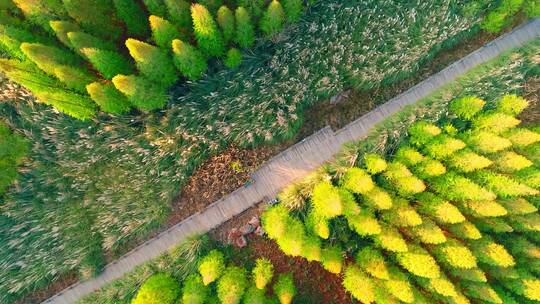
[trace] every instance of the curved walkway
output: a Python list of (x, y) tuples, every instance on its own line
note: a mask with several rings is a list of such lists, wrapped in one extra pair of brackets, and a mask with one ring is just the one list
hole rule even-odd
[(273, 197), (285, 186), (303, 177), (333, 157), (345, 142), (364, 138), (372, 127), (405, 106), (409, 105), (426, 96), (478, 65), (487, 62), (507, 50), (524, 45), (527, 42), (540, 37), (540, 19), (534, 19), (489, 43), (439, 72), (344, 127), (336, 132), (332, 131), (330, 127), (326, 127), (289, 148), (271, 159), (252, 175), (253, 183), (237, 190), (208, 206), (204, 211), (193, 215), (137, 247), (116, 261), (106, 266), (103, 272), (96, 278), (75, 284), (43, 302), (53, 304), (63, 304), (72, 303), (129, 272), (139, 265), (162, 254), (190, 235), (207, 232), (258, 203)]

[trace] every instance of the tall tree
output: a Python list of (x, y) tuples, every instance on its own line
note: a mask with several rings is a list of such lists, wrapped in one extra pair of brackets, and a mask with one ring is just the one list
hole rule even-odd
[(166, 90), (164, 87), (146, 79), (142, 76), (128, 75), (117, 75), (112, 80), (115, 87), (127, 97), (131, 104), (135, 106), (138, 109), (144, 111), (148, 111), (164, 107), (167, 102), (168, 98), (166, 94)]
[(249, 13), (246, 9), (242, 7), (238, 7), (235, 11), (236, 23), (235, 42), (242, 48), (249, 48), (254, 44), (255, 40), (255, 32), (251, 17)]
[(141, 6), (140, 7), (137, 1), (129, 0), (113, 0), (113, 2), (118, 18), (122, 20), (126, 27), (128, 35), (132, 37), (144, 38), (148, 36), (149, 34), (148, 26), (146, 20), (146, 14)]
[(191, 11), (194, 27), (195, 38), (196, 38), (198, 45), (202, 52), (209, 56), (219, 56), (223, 55), (225, 48), (225, 44), (221, 33), (218, 28), (214, 19), (206, 7), (200, 4), (193, 4), (191, 7)]
[(157, 47), (135, 39), (126, 39), (125, 44), (134, 60), (139, 71), (150, 80), (163, 85), (168, 86), (172, 85), (178, 78), (178, 76), (171, 58), (162, 50)]
[(165, 50), (171, 50), (171, 42), (175, 39), (180, 38), (180, 33), (177, 28), (173, 24), (166, 20), (162, 18), (157, 16), (151, 15), (149, 18), (150, 27), (152, 32), (152, 36), (155, 43), (160, 47)]
[(278, 0), (273, 0), (269, 5), (267, 9), (264, 13), (261, 19), (260, 23), (260, 27), (263, 33), (267, 36), (271, 36), (275, 34), (280, 31), (283, 26), (285, 19), (285, 14), (283, 8), (281, 4)]

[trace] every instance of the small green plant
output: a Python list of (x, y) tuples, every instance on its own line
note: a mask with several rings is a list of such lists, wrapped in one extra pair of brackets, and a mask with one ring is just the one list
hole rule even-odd
[(256, 264), (252, 272), (255, 285), (258, 289), (264, 290), (267, 285), (271, 282), (273, 276), (274, 270), (273, 266), (269, 260), (264, 258), (256, 259)]
[(280, 274), (277, 279), (277, 282), (273, 286), (274, 291), (279, 300), (281, 304), (291, 304), (294, 297), (296, 293), (296, 287), (295, 289), (293, 278), (291, 274)]
[(227, 51), (224, 61), (225, 66), (232, 69), (236, 68), (241, 64), (242, 60), (242, 53), (236, 48), (232, 48)]
[(204, 285), (208, 285), (213, 282), (217, 280), (222, 274), (225, 269), (225, 259), (223, 255), (220, 251), (216, 250), (212, 250), (210, 253), (201, 259), (198, 269), (202, 277), (202, 281)]

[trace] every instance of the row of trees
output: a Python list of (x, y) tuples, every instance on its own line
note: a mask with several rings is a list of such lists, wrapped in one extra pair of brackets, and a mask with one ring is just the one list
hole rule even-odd
[[(131, 303), (136, 304), (163, 304), (184, 303), (197, 304), (210, 303), (235, 304), (239, 303), (252, 304), (279, 304), (291, 304), (296, 292), (293, 279), (291, 274), (280, 274), (274, 279), (274, 268), (269, 260), (262, 258), (257, 260), (249, 276), (246, 269), (232, 265), (227, 265), (225, 255), (218, 250), (213, 250), (199, 260), (198, 273), (189, 274), (183, 283), (182, 289), (176, 279), (164, 273), (158, 273), (148, 278), (140, 288), (136, 296)], [(272, 288), (274, 296), (269, 299), (266, 295), (266, 289), (274, 281)]]
[(409, 303), (469, 303), (474, 300), (489, 303), (531, 303), (540, 300), (540, 282), (539, 245), (540, 217), (538, 213), (540, 186), (540, 172), (537, 168), (540, 148), (540, 134), (524, 128), (516, 128), (520, 121), (514, 117), (527, 106), (527, 100), (513, 95), (508, 95), (499, 100), (494, 107), (486, 107), (484, 101), (475, 97), (466, 97), (453, 101), (449, 108), (450, 116), (437, 125), (426, 121), (417, 122), (410, 127), (408, 140), (397, 150), (391, 162), (373, 153), (364, 157), (363, 166), (337, 170), (333, 176), (324, 171), (317, 172), (302, 183), (288, 187), (280, 196), (281, 203), (268, 209), (262, 216), (262, 223), (269, 238), (274, 239), (284, 253), (320, 262), (324, 268), (333, 273), (343, 273), (343, 287), (362, 303), (404, 302)]
[(116, 114), (125, 113), (133, 107), (143, 111), (161, 108), (167, 103), (167, 89), (182, 77), (189, 80), (197, 80), (207, 70), (208, 60), (214, 57), (222, 58), (225, 65), (231, 68), (238, 66), (243, 58), (240, 49), (251, 48), (255, 42), (258, 30), (265, 36), (269, 37), (279, 32), (286, 22), (298, 22), (304, 7), (303, 0), (237, 1), (236, 8), (232, 9), (218, 1), (203, 1), (199, 3), (190, 3), (183, 0), (144, 0), (144, 5), (135, 1), (118, 0), (108, 1), (68, 0), (41, 1), (4, 0), (0, 8), (0, 49), (4, 58), (0, 60), (0, 69), (12, 80), (31, 90), (40, 100), (53, 106), (60, 111), (81, 119), (91, 118), (99, 108), (103, 111)]

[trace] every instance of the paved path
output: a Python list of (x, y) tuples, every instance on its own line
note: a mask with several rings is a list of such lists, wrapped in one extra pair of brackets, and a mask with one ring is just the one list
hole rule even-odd
[(160, 255), (190, 235), (206, 232), (216, 227), (261, 201), (274, 197), (285, 186), (303, 177), (333, 157), (339, 150), (343, 143), (364, 138), (372, 127), (405, 106), (414, 103), (478, 65), (487, 62), (505, 51), (522, 45), (540, 36), (540, 19), (535, 19), (498, 38), (403, 93), (349, 124), (336, 132), (326, 127), (284, 151), (271, 159), (252, 175), (254, 181), (251, 185), (240, 188), (210, 205), (202, 212), (193, 215), (134, 249), (116, 261), (106, 266), (102, 274), (93, 279), (75, 284), (43, 302), (58, 304), (74, 303), (79, 299), (131, 271), (137, 266)]

